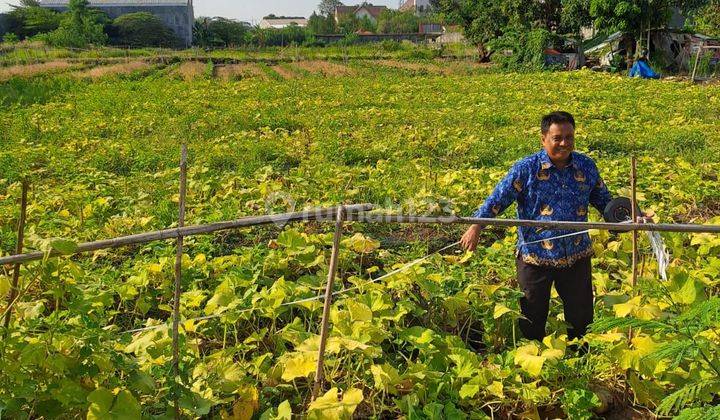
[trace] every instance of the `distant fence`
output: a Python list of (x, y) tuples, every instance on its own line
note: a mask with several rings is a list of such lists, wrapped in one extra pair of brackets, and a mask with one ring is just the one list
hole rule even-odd
[[(386, 41), (394, 41), (398, 42), (405, 41), (409, 41), (415, 43), (425, 43), (436, 40), (441, 34), (411, 33), (407, 33), (405, 34), (355, 34), (350, 36), (357, 37), (353, 40), (357, 43), (370, 43)], [(326, 35), (316, 35), (315, 38), (320, 41), (330, 44), (340, 42), (346, 39), (348, 35), (340, 34), (328, 34)]]

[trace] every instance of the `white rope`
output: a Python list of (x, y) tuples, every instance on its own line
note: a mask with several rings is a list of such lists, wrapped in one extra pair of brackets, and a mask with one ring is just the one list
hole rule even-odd
[(663, 239), (659, 232), (650, 232), (646, 232), (650, 242), (653, 252), (654, 256), (658, 263), (658, 271), (660, 275), (663, 280), (667, 280), (667, 268), (669, 264), (670, 257), (666, 247)]
[[(529, 242), (523, 242), (518, 245), (519, 246), (529, 245), (546, 241), (550, 241), (563, 238), (575, 236), (588, 233), (593, 230), (598, 230), (596, 229), (589, 229), (587, 230), (579, 231), (568, 234), (556, 236), (544, 239), (541, 239)], [(627, 220), (619, 223), (630, 223), (632, 220)]]
[[(402, 266), (377, 278), (356, 286), (336, 291), (331, 295), (335, 296), (343, 294), (383, 280), (418, 264), (441, 252), (454, 247), (461, 243), (458, 241)], [(667, 281), (666, 269), (669, 264), (669, 256), (662, 238), (658, 232), (646, 232), (650, 240), (655, 258), (658, 262), (658, 269), (662, 278)], [(519, 246), (532, 244), (550, 240), (554, 240), (589, 233), (592, 229), (572, 233), (529, 242), (523, 242)], [(279, 307), (291, 306), (303, 303), (322, 300), (324, 295), (317, 296), (280, 304)], [(143, 332), (164, 327), (166, 323), (157, 325), (124, 331), (122, 334)], [(222, 316), (226, 313), (222, 313), (185, 320), (195, 322), (217, 318)], [(262, 308), (248, 308), (232, 313), (237, 314), (252, 312)], [(629, 223), (632, 221), (628, 220), (620, 223)]]
[[(428, 259), (434, 255), (458, 245), (461, 242), (459, 241), (431, 253), (421, 258), (415, 260), (396, 269), (377, 278), (356, 286), (337, 291), (332, 294), (334, 296), (346, 293), (377, 282), (403, 271)], [(122, 334), (132, 334), (161, 328), (166, 326), (169, 320), (164, 323), (146, 327), (129, 330), (119, 333)], [(315, 296), (281, 304), (279, 307), (284, 307), (314, 301), (318, 301), (323, 299), (324, 295)], [(222, 316), (226, 313), (222, 313), (184, 320), (195, 322), (217, 318)], [(254, 308), (249, 308), (231, 313), (236, 314), (251, 312), (262, 308), (256, 307)]]

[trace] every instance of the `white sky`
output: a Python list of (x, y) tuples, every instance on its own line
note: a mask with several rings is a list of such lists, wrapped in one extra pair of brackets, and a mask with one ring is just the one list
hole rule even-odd
[[(194, 0), (194, 6), (195, 16), (219, 16), (248, 21), (256, 23), (264, 16), (272, 13), (279, 15), (308, 17), (316, 8), (321, 0)], [(400, 0), (371, 0), (371, 4), (382, 5), (397, 8)], [(9, 4), (16, 4), (20, 1), (12, 0), (0, 0), (0, 12), (10, 10)], [(344, 4), (360, 4), (362, 0), (351, 1), (345, 0)]]

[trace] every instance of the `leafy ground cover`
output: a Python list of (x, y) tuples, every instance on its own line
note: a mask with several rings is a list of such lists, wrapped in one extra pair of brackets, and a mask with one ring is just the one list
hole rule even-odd
[[(331, 64), (283, 65), (296, 77), (282, 78), (267, 65), (228, 78), (211, 65), (182, 73), (179, 63), (125, 74), (100, 71), (96, 79), (65, 74), (28, 79), (15, 77), (0, 84), (3, 105), (0, 116), (0, 253), (14, 250), (20, 179), (31, 177), (27, 249), (67, 248), (73, 243), (168, 227), (176, 224), (179, 144), (190, 144), (188, 225), (306, 207), (365, 201), (404, 213), (471, 213), (514, 160), (539, 149), (538, 119), (550, 109), (562, 108), (577, 115), (579, 149), (595, 157), (611, 190), (627, 196), (629, 154), (639, 155), (641, 204), (664, 222), (720, 223), (720, 120), (719, 87), (629, 79), (590, 72), (514, 74), (443, 70), (443, 63), (418, 66), (355, 60)], [(716, 414), (720, 384), (720, 257), (720, 237), (708, 235), (663, 234), (673, 256), (668, 282), (659, 282), (654, 261), (645, 257), (638, 289), (629, 285), (630, 239), (595, 232), (596, 319), (587, 354), (578, 354), (566, 340), (560, 306), (554, 297), (548, 336), (542, 343), (523, 341), (513, 323), (519, 317), (513, 263), (514, 231), (488, 231), (474, 256), (450, 252), (374, 284), (368, 281), (458, 239), (459, 231), (452, 228), (348, 224), (344, 232), (338, 288), (359, 287), (338, 297), (333, 306), (324, 395), (314, 402), (308, 401), (318, 342), (319, 301), (288, 305), (291, 301), (316, 296), (323, 290), (331, 241), (329, 226), (313, 223), (259, 228), (189, 239), (183, 264), (181, 406), (187, 417), (286, 418), (304, 413), (310, 418), (389, 417), (424, 418), (552, 417), (591, 418), (604, 409), (609, 418), (654, 413), (691, 418)], [(172, 414), (171, 341), (168, 326), (172, 293), (174, 244), (164, 242), (97, 253), (90, 258), (51, 258), (22, 268), (22, 295), (8, 337), (0, 343), (0, 411), (10, 418), (164, 418)], [(0, 296), (8, 293), (10, 267), (1, 267)], [(159, 328), (133, 333), (124, 331), (155, 325)]]
[(295, 46), (259, 48), (219, 49), (208, 50), (197, 48), (182, 50), (151, 48), (130, 49), (110, 47), (104, 47), (85, 49), (71, 49), (50, 47), (40, 42), (22, 42), (14, 44), (0, 43), (0, 66), (8, 66), (22, 64), (35, 64), (62, 60), (79, 61), (137, 58), (204, 58), (220, 60), (264, 61), (320, 60), (354, 58), (377, 59), (424, 59), (440, 57), (453, 58), (473, 58), (477, 54), (473, 47), (460, 44), (435, 48), (407, 43), (389, 42), (377, 44), (351, 45), (346, 46), (338, 44), (321, 47), (299, 47)]

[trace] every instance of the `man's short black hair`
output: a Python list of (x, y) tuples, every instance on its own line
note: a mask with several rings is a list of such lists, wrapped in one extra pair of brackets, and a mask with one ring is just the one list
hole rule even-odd
[(563, 111), (556, 111), (543, 116), (541, 123), (541, 131), (543, 135), (548, 132), (552, 124), (559, 124), (570, 123), (575, 129), (575, 122), (574, 118), (570, 113)]

